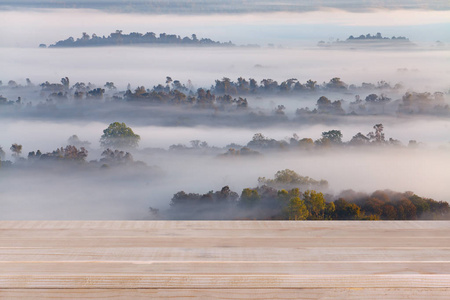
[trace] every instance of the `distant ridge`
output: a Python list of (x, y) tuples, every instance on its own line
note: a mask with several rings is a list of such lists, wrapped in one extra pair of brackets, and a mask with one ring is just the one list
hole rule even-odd
[[(72, 36), (64, 40), (59, 41), (49, 46), (50, 48), (57, 47), (86, 47), (109, 46), (134, 45), (160, 45), (183, 46), (220, 46), (231, 47), (235, 46), (231, 41), (223, 43), (206, 38), (198, 39), (196, 35), (194, 34), (190, 37), (181, 38), (179, 35), (160, 33), (158, 38), (154, 32), (148, 32), (144, 34), (136, 32), (133, 32), (129, 34), (123, 34), (120, 29), (106, 37), (105, 36), (99, 37), (95, 33), (91, 36), (85, 32), (82, 33), (82, 37), (75, 40)], [(46, 44), (41, 44), (39, 47), (45, 48)]]
[(318, 46), (323, 47), (331, 47), (348, 46), (355, 47), (353, 46), (374, 47), (381, 47), (414, 46), (415, 44), (411, 42), (408, 38), (401, 36), (394, 36), (391, 38), (382, 36), (380, 32), (375, 35), (371, 35), (370, 33), (365, 35), (361, 35), (357, 37), (351, 35), (344, 41), (337, 40), (327, 43), (323, 41), (318, 42)]

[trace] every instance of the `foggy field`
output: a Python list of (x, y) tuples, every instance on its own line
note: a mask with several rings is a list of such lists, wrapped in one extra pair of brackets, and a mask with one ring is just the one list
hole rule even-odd
[(280, 81), (295, 77), (302, 82), (312, 79), (319, 83), (327, 82), (334, 77), (339, 77), (347, 83), (359, 85), (364, 82), (375, 83), (382, 80), (391, 84), (402, 83), (405, 89), (412, 89), (418, 92), (448, 91), (449, 63), (450, 57), (448, 49), (396, 50), (337, 50), (314, 48), (315, 42), (309, 47), (286, 49), (260, 49), (182, 48), (150, 47), (143, 46), (131, 47), (111, 47), (68, 49), (55, 48), (51, 49), (27, 48), (0, 48), (1, 65), (3, 72), (1, 76), (3, 81), (13, 80), (23, 84), (27, 78), (36, 83), (41, 83), (46, 81), (57, 82), (63, 77), (68, 76), (74, 82), (91, 82), (95, 84), (103, 84), (107, 81), (113, 81), (119, 89), (125, 89), (129, 82), (133, 88), (143, 85), (149, 87), (162, 83), (167, 75), (184, 83), (190, 79), (195, 88), (209, 88), (213, 81), (225, 77), (235, 80), (239, 77), (261, 79), (268, 78)]

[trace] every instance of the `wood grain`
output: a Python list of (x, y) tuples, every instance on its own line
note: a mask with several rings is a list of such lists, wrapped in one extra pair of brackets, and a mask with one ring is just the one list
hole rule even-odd
[(335, 289), (41, 289), (37, 290), (29, 289), (18, 289), (0, 290), (0, 299), (112, 299), (137, 300), (160, 299), (194, 300), (199, 299), (224, 300), (240, 300), (244, 299), (267, 300), (277, 299), (310, 300), (316, 299), (327, 300), (343, 299), (348, 300), (374, 299), (391, 300), (422, 300), (426, 299), (439, 300), (447, 300), (450, 293), (450, 288), (421, 289), (423, 288), (410, 289), (388, 288), (337, 288)]
[(444, 221), (369, 222), (341, 221), (298, 222), (276, 221), (1, 221), (0, 226), (0, 298), (5, 299), (30, 297), (64, 299), (140, 299), (158, 298), (199, 299), (357, 299), (363, 298), (396, 299), (447, 299), (450, 291), (450, 222)]

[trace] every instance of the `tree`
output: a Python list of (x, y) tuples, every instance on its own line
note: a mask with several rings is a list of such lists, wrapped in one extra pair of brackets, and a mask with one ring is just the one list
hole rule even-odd
[(365, 145), (369, 144), (370, 140), (369, 138), (364, 135), (360, 132), (359, 132), (354, 136), (353, 136), (349, 143), (351, 145), (358, 146)]
[(131, 154), (127, 152), (116, 150), (111, 150), (109, 148), (102, 152), (101, 156), (104, 157), (99, 161), (114, 164), (125, 163), (123, 164), (132, 163), (134, 160)]
[(310, 138), (303, 138), (298, 141), (298, 144), (301, 149), (310, 150), (314, 147), (314, 141)]
[(316, 105), (318, 106), (317, 110), (319, 113), (328, 114), (345, 114), (345, 112), (342, 107), (342, 102), (339, 100), (333, 101), (333, 102), (326, 97), (325, 96), (321, 96), (317, 101)]
[(280, 206), (282, 207), (286, 207), (289, 203), (290, 199), (297, 197), (300, 197), (300, 192), (298, 188), (294, 188), (289, 191), (282, 189), (278, 191), (277, 192), (277, 200)]
[(312, 190), (308, 190), (303, 193), (303, 199), (308, 210), (309, 211), (310, 219), (316, 220), (320, 220), (324, 219), (324, 216), (326, 205), (324, 197), (322, 193), (317, 193), (316, 191)]
[(317, 85), (316, 86), (317, 82), (310, 79), (310, 80), (307, 81), (305, 85), (306, 85), (306, 86), (309, 90), (314, 91), (316, 89)]
[(406, 198), (403, 198), (397, 203), (398, 219), (407, 220), (413, 220), (417, 219), (417, 209), (414, 205), (410, 200)]
[(332, 220), (335, 214), (335, 212), (336, 208), (334, 203), (332, 202), (328, 203), (327, 203), (325, 208), (324, 219), (327, 220)]
[(285, 169), (277, 172), (274, 177), (274, 179), (267, 179), (264, 177), (259, 177), (258, 180), (259, 183), (278, 188), (288, 188), (299, 187), (303, 189), (313, 189), (311, 188), (320, 189), (324, 189), (328, 186), (328, 182), (325, 180), (316, 180), (312, 178), (299, 175), (294, 171), (289, 169)]
[(343, 136), (340, 130), (329, 130), (331, 131), (323, 132), (322, 133), (322, 138), (330, 140), (331, 143), (336, 144), (341, 144), (342, 142), (342, 138)]
[(370, 197), (363, 203), (362, 208), (363, 209), (365, 213), (375, 215), (381, 216), (383, 212), (383, 206), (385, 202), (384, 201), (374, 197)]
[(374, 143), (380, 144), (384, 144), (385, 142), (385, 136), (383, 132), (384, 126), (383, 128), (383, 124), (377, 124), (372, 127), (375, 129), (375, 132), (370, 132), (368, 135), (369, 139)]
[(69, 89), (69, 84), (70, 82), (68, 77), (64, 77), (66, 78), (62, 78), (61, 81), (62, 85), (66, 88), (64, 89)]
[(96, 88), (89, 91), (88, 90), (87, 97), (89, 98), (103, 99), (103, 95), (105, 91), (105, 89), (100, 88)]
[(85, 159), (88, 155), (88, 151), (83, 147), (78, 148), (71, 145), (69, 145), (64, 148), (62, 147), (57, 149), (50, 153), (42, 154), (38, 149), (37, 153), (31, 152), (29, 153), (28, 158), (34, 159), (49, 160), (69, 161), (76, 162), (85, 162)]
[(13, 153), (12, 155), (17, 158), (20, 157), (22, 150), (22, 145), (20, 145), (16, 143), (14, 143), (10, 148), (10, 149)]
[(383, 211), (381, 217), (385, 220), (396, 220), (398, 216), (397, 209), (392, 205), (387, 203), (383, 205), (382, 209)]
[(290, 220), (305, 220), (308, 218), (309, 214), (307, 207), (304, 201), (299, 198), (301, 197), (292, 197), (289, 201), (289, 203), (286, 209), (287, 218)]
[(360, 212), (360, 207), (354, 203), (351, 203), (342, 198), (337, 199), (339, 200), (334, 201), (335, 207), (335, 219), (342, 220), (356, 220), (360, 219), (361, 211)]
[(240, 200), (240, 204), (247, 207), (251, 207), (253, 206), (260, 201), (261, 198), (256, 189), (245, 188), (242, 192), (241, 195)]
[(329, 106), (330, 108), (332, 102), (326, 97), (325, 96), (321, 96), (317, 101), (316, 105), (318, 106), (318, 110), (322, 112), (327, 112), (329, 110)]
[(105, 83), (104, 87), (109, 89), (110, 90), (115, 90), (117, 89), (114, 84), (113, 82), (106, 82), (106, 85)]
[(134, 133), (133, 130), (124, 123), (115, 122), (110, 124), (108, 128), (104, 130), (100, 140), (101, 146), (106, 148), (110, 147), (119, 148), (133, 148), (138, 147), (140, 136)]
[(232, 190), (228, 187), (230, 186), (224, 186), (219, 193), (219, 191), (218, 191), (214, 193), (214, 198), (215, 196), (216, 201), (225, 202), (229, 202), (234, 203), (239, 197), (239, 196), (236, 192), (230, 191)]
[(330, 89), (347, 89), (347, 84), (341, 81), (341, 79), (337, 77), (333, 78), (332, 78), (328, 84), (326, 84), (326, 87)]

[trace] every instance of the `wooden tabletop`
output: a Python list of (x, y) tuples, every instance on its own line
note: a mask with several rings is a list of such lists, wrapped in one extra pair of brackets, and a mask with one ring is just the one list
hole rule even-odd
[(159, 298), (196, 299), (435, 299), (450, 299), (450, 222), (444, 221), (361, 221), (137, 221), (1, 221), (0, 226), (0, 299), (82, 299), (155, 299)]

